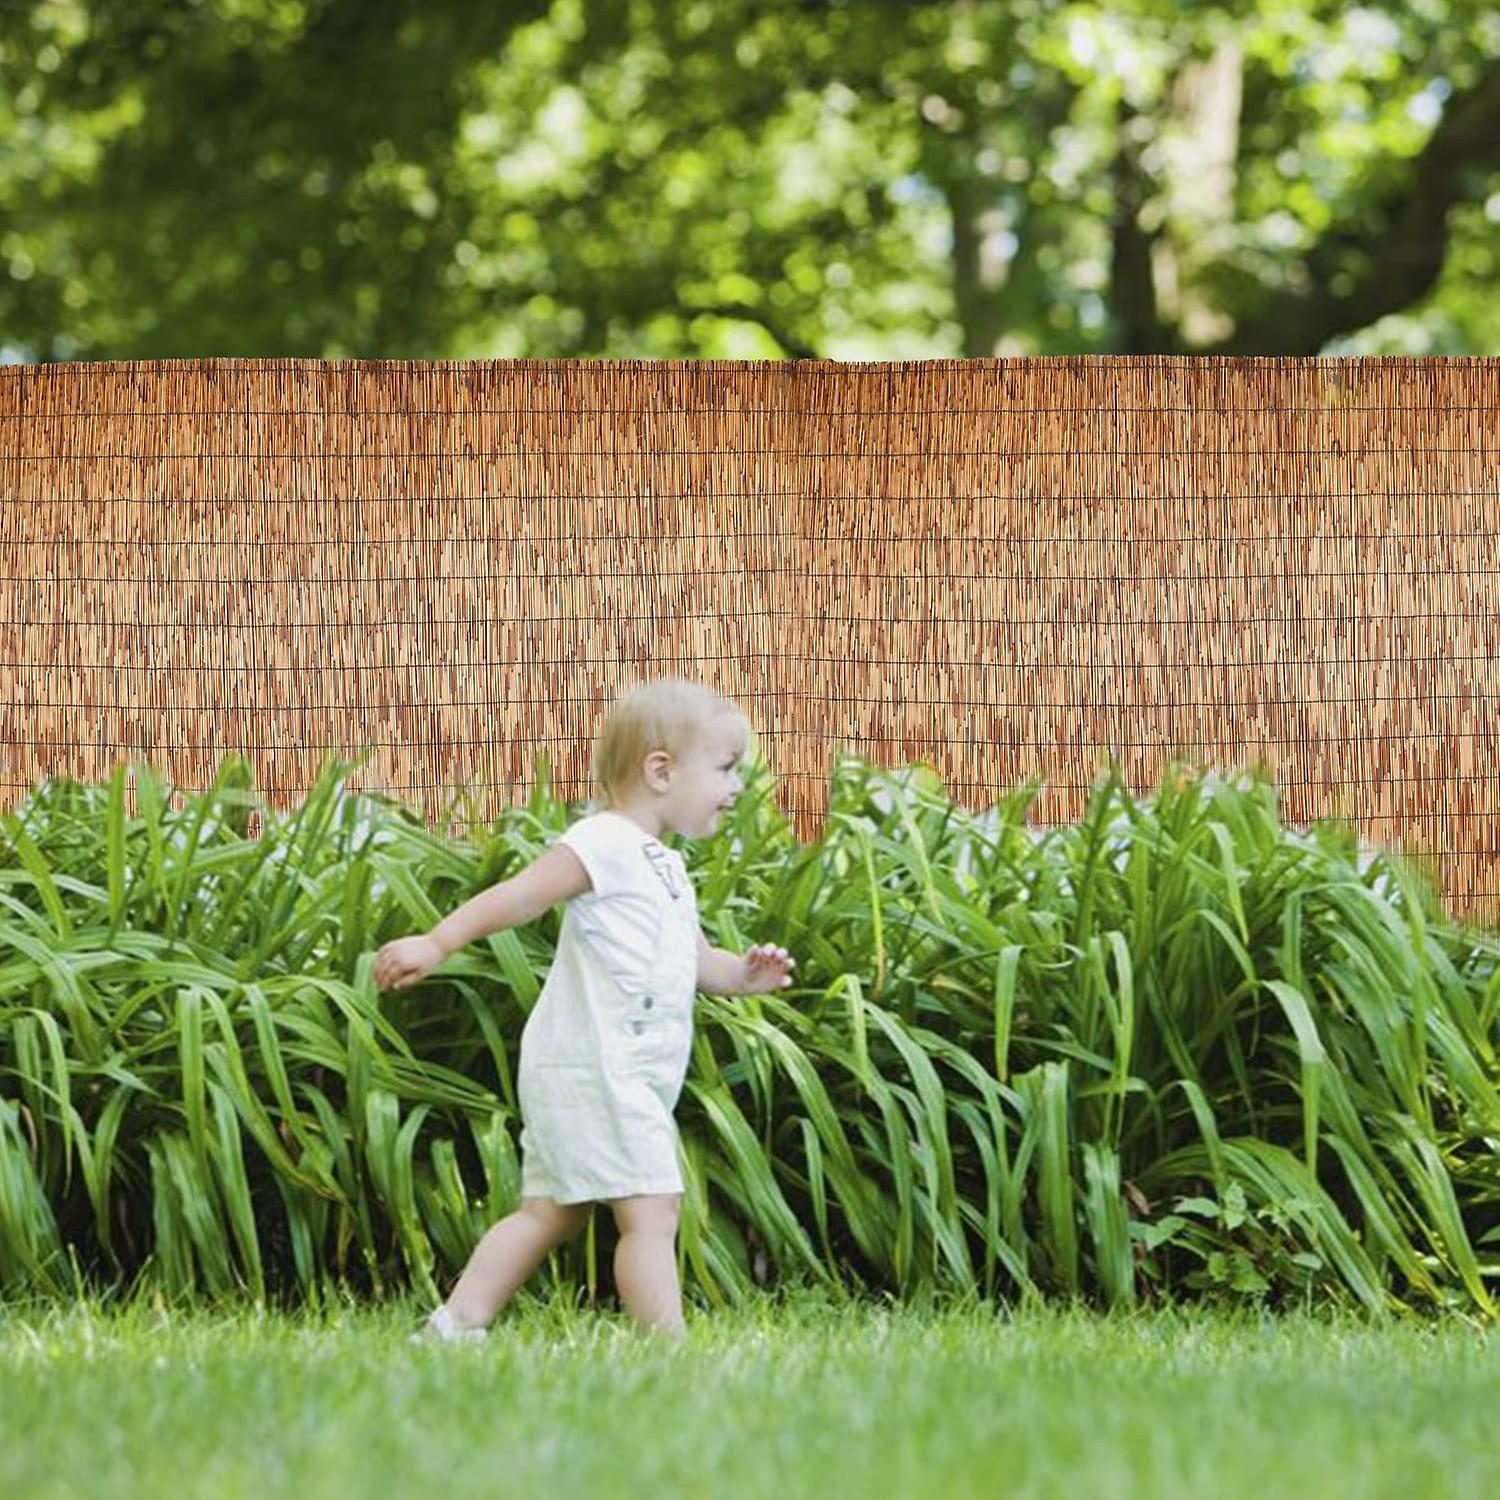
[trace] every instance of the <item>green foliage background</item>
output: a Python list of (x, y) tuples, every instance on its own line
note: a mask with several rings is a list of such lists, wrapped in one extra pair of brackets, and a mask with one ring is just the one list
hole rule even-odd
[(176, 356), (906, 358), (1024, 353), (1492, 353), (1500, 344), (1496, 299), (1500, 177), (1500, 20), (1483, 0), (1260, 0), (1256, 3), (1039, 0), (630, 0), (401, 5), (358, 0), (6, 0), (0, 12), (0, 330), (10, 359)]

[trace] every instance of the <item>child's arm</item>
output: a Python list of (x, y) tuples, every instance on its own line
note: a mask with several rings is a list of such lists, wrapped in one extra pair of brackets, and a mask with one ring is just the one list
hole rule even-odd
[(428, 934), (445, 956), (473, 941), (494, 931), (526, 924), (556, 904), (590, 890), (589, 876), (577, 855), (566, 846), (556, 845), (548, 848), (523, 870), (477, 894), (443, 919)]
[(758, 945), (742, 956), (711, 946), (700, 930), (697, 988), (709, 993), (730, 994), (758, 993), (789, 986), (791, 982), (790, 970), (797, 962), (788, 956), (786, 950), (772, 945)]
[(740, 993), (739, 984), (744, 977), (744, 962), (742, 957), (710, 945), (700, 930), (696, 985), (698, 989), (709, 993), (726, 994)]

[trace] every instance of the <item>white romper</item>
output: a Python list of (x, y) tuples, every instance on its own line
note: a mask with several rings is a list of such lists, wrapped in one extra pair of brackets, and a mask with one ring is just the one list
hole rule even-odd
[(674, 1112), (690, 1057), (699, 939), (696, 898), (683, 859), (622, 814), (603, 809), (582, 817), (558, 836), (587, 868), (593, 886), (566, 904), (555, 959), (522, 1032), (517, 1080), (521, 1114), (522, 1196), (546, 1196), (561, 1204), (683, 1191)]

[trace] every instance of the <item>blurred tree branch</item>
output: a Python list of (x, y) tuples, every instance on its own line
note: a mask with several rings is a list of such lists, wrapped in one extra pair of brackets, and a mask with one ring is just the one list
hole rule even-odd
[(1471, 87), (1451, 97), (1430, 139), (1401, 175), (1387, 187), (1354, 219), (1335, 222), (1305, 257), (1309, 286), (1288, 288), (1264, 300), (1250, 323), (1212, 345), (1193, 352), (1209, 354), (1314, 354), (1335, 336), (1361, 329), (1384, 315), (1409, 306), (1432, 290), (1443, 270), (1450, 240), (1449, 211), (1463, 195), (1465, 181), (1479, 168), (1500, 168), (1500, 62), (1491, 62)]

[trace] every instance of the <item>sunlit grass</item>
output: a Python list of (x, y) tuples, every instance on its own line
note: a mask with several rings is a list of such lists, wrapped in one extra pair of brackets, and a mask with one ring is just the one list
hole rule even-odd
[(1372, 1324), (1346, 1315), (1261, 1317), (1247, 1311), (1114, 1313), (863, 1304), (843, 1307), (809, 1292), (775, 1303), (762, 1294), (731, 1310), (691, 1314), (684, 1346), (645, 1339), (620, 1315), (522, 1295), (479, 1346), (414, 1347), (405, 1342), (417, 1309), (363, 1304), (292, 1316), (258, 1313), (242, 1303), (217, 1314), (79, 1305), (0, 1312), (0, 1493), (42, 1500), (67, 1496), (294, 1496), (422, 1493), (759, 1496), (821, 1495), (1176, 1497), (1488, 1497), (1500, 1492), (1500, 1446), (1493, 1442), (1493, 1414), (1500, 1403), (1500, 1339), (1453, 1322)]

